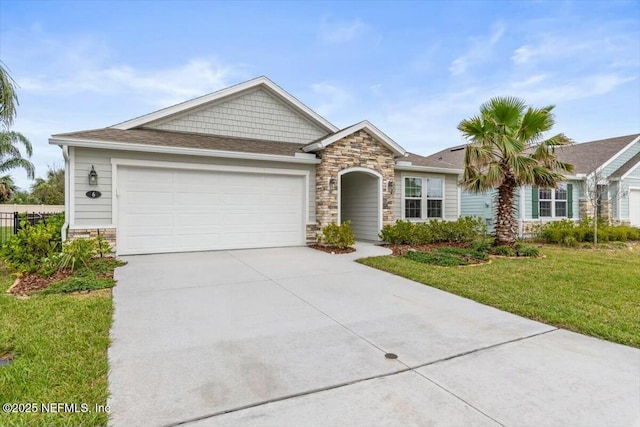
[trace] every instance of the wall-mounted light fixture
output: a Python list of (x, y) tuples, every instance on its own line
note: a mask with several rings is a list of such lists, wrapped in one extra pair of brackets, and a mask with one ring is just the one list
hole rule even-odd
[(395, 185), (393, 181), (391, 180), (389, 180), (387, 184), (387, 189), (390, 194), (394, 194), (395, 189)]
[(93, 186), (98, 184), (98, 175), (93, 165), (92, 166), (88, 176), (89, 184)]
[(336, 188), (336, 179), (334, 177), (330, 177), (332, 178), (329, 178), (329, 189), (330, 191), (334, 191)]

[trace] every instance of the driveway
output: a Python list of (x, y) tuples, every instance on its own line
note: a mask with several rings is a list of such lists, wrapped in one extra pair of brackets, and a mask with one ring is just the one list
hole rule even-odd
[[(640, 425), (640, 350), (561, 330), (357, 264), (353, 258), (386, 250), (361, 244), (356, 255), (330, 255), (304, 247), (139, 256), (125, 257), (128, 265), (117, 270), (114, 292), (115, 313), (109, 352), (111, 424), (116, 426), (319, 425), (452, 425), (521, 426)], [(396, 353), (397, 359), (385, 358), (386, 353)]]

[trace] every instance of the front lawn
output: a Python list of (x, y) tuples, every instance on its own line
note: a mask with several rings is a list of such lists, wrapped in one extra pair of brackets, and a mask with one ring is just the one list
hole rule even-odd
[[(9, 407), (10, 411), (21, 411), (8, 413), (6, 409), (0, 409), (0, 425), (50, 426), (55, 425), (106, 425), (107, 413), (96, 411), (96, 405), (106, 405), (107, 393), (107, 351), (113, 309), (110, 289), (75, 295), (51, 294), (40, 294), (24, 299), (5, 293), (14, 278), (0, 264), (0, 358), (8, 353), (12, 355), (13, 363), (0, 367), (0, 404), (22, 404)], [(48, 409), (57, 412), (45, 414), (41, 412)], [(76, 404), (64, 407), (57, 404)]]
[(522, 316), (573, 331), (640, 348), (640, 248), (636, 245), (634, 249), (604, 250), (571, 249), (548, 246), (541, 249), (546, 258), (516, 259), (495, 258), (491, 264), (462, 267), (442, 267), (432, 266), (401, 257), (375, 257), (358, 260), (363, 264), (376, 268)]

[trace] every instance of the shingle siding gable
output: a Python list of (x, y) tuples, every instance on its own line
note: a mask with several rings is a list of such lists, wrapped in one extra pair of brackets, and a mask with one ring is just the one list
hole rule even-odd
[(325, 136), (327, 132), (313, 124), (290, 108), (286, 104), (262, 89), (258, 89), (207, 107), (186, 113), (180, 116), (162, 120), (155, 123), (151, 123), (145, 127), (159, 130), (217, 135), (275, 141), (298, 143), (307, 143)]

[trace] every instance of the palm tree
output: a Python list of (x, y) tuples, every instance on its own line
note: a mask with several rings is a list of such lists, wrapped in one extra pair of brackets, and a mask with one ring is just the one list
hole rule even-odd
[(18, 101), (15, 82), (4, 67), (0, 61), (0, 121), (8, 128), (11, 126), (16, 115), (16, 108), (19, 103)]
[(2, 129), (0, 129), (0, 173), (6, 172), (15, 168), (23, 168), (26, 172), (28, 177), (33, 179), (34, 175), (34, 165), (22, 155), (21, 151), (18, 149), (18, 145), (24, 146), (28, 158), (32, 156), (33, 151), (32, 146), (28, 139), (21, 133), (9, 130), (16, 115), (16, 108), (18, 101), (15, 82), (5, 69), (1, 62), (0, 64), (0, 121), (2, 124)]
[(514, 201), (517, 187), (528, 185), (533, 185), (545, 188), (555, 188), (564, 178), (563, 172), (573, 172), (573, 165), (559, 161), (555, 153), (555, 147), (570, 144), (571, 140), (561, 133), (545, 139), (543, 135), (552, 128), (555, 122), (552, 112), (554, 106), (539, 108), (527, 106), (523, 100), (512, 97), (497, 97), (480, 106), (480, 114), (460, 122), (458, 128), (469, 142), (465, 151), (464, 172), (461, 184), (471, 193), (485, 193), (493, 189), (497, 189), (495, 237), (495, 244), (513, 246), (517, 237), (517, 226)]

